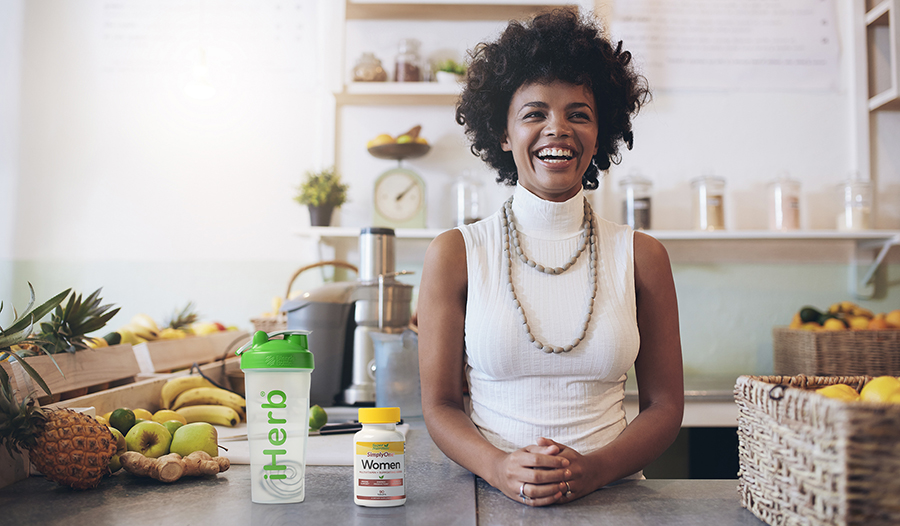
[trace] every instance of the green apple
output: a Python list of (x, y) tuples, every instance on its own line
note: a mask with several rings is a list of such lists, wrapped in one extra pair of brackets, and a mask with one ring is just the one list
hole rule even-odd
[(116, 440), (117, 449), (115, 454), (120, 454), (127, 451), (127, 443), (125, 437), (118, 429), (108, 426), (108, 427)]
[(111, 473), (115, 473), (122, 467), (119, 455), (127, 450), (127, 445), (125, 437), (118, 429), (112, 427), (108, 427), (116, 440), (117, 449), (115, 454), (111, 458), (108, 464)]
[(181, 421), (175, 420), (170, 420), (162, 423), (170, 432), (173, 436), (174, 440), (174, 435), (176, 430), (184, 425)]
[(181, 426), (176, 430), (171, 443), (170, 452), (179, 454), (184, 457), (196, 451), (204, 451), (213, 457), (218, 456), (217, 431), (213, 425), (205, 422), (195, 422)]
[(168, 429), (163, 425), (157, 422), (149, 421), (145, 421), (136, 424), (131, 428), (125, 436), (128, 451), (135, 451), (140, 453), (149, 458), (157, 458), (169, 453), (169, 448), (172, 441), (172, 436)]
[(110, 473), (114, 473), (121, 469), (122, 466), (119, 454), (114, 454), (110, 459), (108, 465)]

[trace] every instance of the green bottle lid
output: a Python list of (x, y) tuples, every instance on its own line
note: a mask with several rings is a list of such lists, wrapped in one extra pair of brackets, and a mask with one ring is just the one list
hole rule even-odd
[[(296, 331), (288, 330), (269, 333), (262, 331), (257, 331), (250, 342), (236, 351), (236, 355), (241, 356), (241, 369), (303, 369), (314, 370), (314, 356), (308, 349), (307, 331)], [(283, 339), (274, 337), (279, 335), (284, 335)]]

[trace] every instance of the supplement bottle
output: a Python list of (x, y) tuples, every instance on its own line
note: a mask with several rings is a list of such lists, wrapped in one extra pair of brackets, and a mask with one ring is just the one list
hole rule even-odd
[(354, 501), (357, 505), (371, 507), (386, 507), (403, 505), (406, 501), (405, 470), (405, 436), (395, 428), (400, 419), (400, 410), (396, 407), (389, 408), (359, 408), (358, 419), (363, 428), (354, 435)]

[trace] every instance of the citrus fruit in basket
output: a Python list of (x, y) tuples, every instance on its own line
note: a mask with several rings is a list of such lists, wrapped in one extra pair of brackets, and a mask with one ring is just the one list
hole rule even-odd
[(860, 395), (851, 387), (845, 384), (835, 384), (821, 388), (816, 391), (818, 393), (829, 398), (847, 401), (857, 401), (860, 399)]
[(871, 380), (864, 386), (860, 392), (860, 399), (864, 401), (885, 403), (886, 402), (896, 402), (900, 401), (900, 379), (890, 376), (880, 376)]

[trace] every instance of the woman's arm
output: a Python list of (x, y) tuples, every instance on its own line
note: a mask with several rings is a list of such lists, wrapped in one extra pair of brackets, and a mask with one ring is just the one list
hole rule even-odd
[(545, 505), (558, 501), (566, 487), (558, 481), (566, 479), (569, 460), (557, 455), (560, 451), (557, 445), (539, 447), (532, 445), (509, 454), (497, 449), (482, 436), (465, 411), (463, 396), (463, 379), (460, 373), (464, 366), (464, 332), (467, 289), (467, 275), (465, 242), (460, 231), (450, 230), (435, 238), (426, 253), (418, 300), (419, 353), (423, 411), (426, 424), (432, 439), (447, 456), (515, 500), (521, 500), (518, 495), (523, 483), (527, 483), (525, 494), (533, 498), (526, 503), (533, 505)]
[[(559, 454), (570, 459), (573, 475), (569, 482), (573, 494), (561, 500), (571, 500), (585, 495), (607, 484), (638, 471), (662, 454), (673, 442), (681, 426), (684, 404), (683, 371), (676, 293), (668, 256), (664, 247), (656, 239), (639, 232), (634, 233), (634, 267), (637, 308), (637, 320), (640, 336), (640, 350), (634, 366), (639, 390), (640, 413), (615, 440), (603, 448), (583, 457), (567, 447)], [(561, 445), (549, 440), (541, 439), (537, 445)]]

